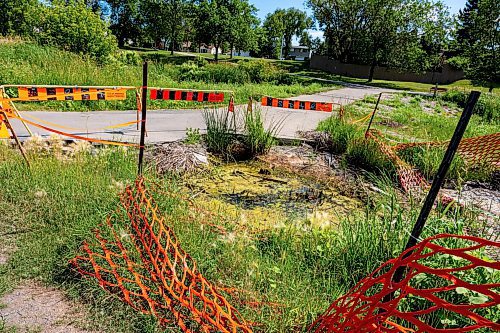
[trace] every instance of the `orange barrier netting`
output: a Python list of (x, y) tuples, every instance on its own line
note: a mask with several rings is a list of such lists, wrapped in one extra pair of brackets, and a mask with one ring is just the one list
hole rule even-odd
[[(500, 249), (500, 243), (469, 236), (439, 235), (423, 241), (400, 256), (385, 263), (366, 278), (361, 281), (344, 296), (335, 301), (326, 312), (311, 325), (310, 331), (317, 333), (364, 332), (400, 332), (404, 333), (417, 332), (439, 333), (443, 332), (468, 332), (480, 329), (500, 330), (500, 323), (496, 322), (494, 311), (500, 306), (499, 283), (475, 284), (468, 282), (468, 274), (487, 276), (500, 270), (500, 262), (485, 261), (481, 252), (488, 248)], [(407, 268), (402, 282), (392, 282), (393, 275), (399, 267)], [(438, 245), (443, 244), (451, 244), (454, 246)], [(486, 315), (494, 318), (489, 320)]]
[(420, 172), (397, 156), (392, 147), (383, 142), (383, 140), (379, 137), (382, 135), (379, 131), (371, 130), (366, 133), (366, 137), (376, 142), (383, 153), (390, 158), (390, 159), (396, 166), (398, 176), (401, 186), (406, 193), (410, 193), (419, 194), (429, 187), (429, 185), (424, 176)]
[(81, 274), (95, 278), (104, 289), (119, 296), (121, 300), (143, 313), (154, 315), (164, 325), (175, 323), (185, 332), (232, 332), (253, 332), (249, 326), (236, 310), (224, 297), (215, 286), (205, 279), (197, 269), (196, 263), (181, 247), (172, 229), (166, 225), (158, 213), (158, 208), (147, 191), (143, 179), (138, 179), (134, 188), (128, 186), (121, 198), (121, 209), (117, 213), (117, 218), (110, 217), (107, 221), (106, 235), (96, 230), (96, 241), (92, 244), (85, 242), (83, 248), (85, 254), (72, 260), (72, 264)]
[[(474, 165), (486, 163), (496, 168), (500, 168), (500, 132), (493, 134), (470, 138), (463, 139), (459, 145), (458, 152), (468, 163)], [(429, 146), (427, 147), (446, 146), (450, 141), (446, 142), (432, 142), (420, 143), (400, 144), (395, 147), (396, 150), (402, 150), (414, 147)]]

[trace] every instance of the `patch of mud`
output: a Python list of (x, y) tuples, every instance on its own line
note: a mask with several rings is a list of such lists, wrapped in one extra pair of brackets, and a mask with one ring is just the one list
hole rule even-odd
[(37, 331), (47, 333), (90, 333), (91, 331), (84, 330), (77, 327), (77, 323), (83, 322), (83, 315), (80, 307), (67, 301), (59, 290), (42, 286), (36, 283), (25, 283), (18, 287), (11, 293), (4, 296), (0, 299), (0, 326), (11, 327), (16, 328), (18, 332), (30, 332)]
[(1, 245), (0, 248), (0, 265), (2, 265), (6, 264), (10, 257), (10, 255), (16, 251), (16, 247), (13, 245), (7, 244), (9, 245)]
[(436, 113), (443, 114), (448, 117), (455, 117), (459, 114), (459, 110), (448, 107), (450, 106), (445, 105), (441, 105), (439, 102), (435, 101), (429, 101), (423, 100), (420, 104), (422, 111), (428, 114), (430, 114), (435, 115)]
[(380, 125), (381, 125), (392, 128), (400, 128), (404, 126), (404, 125), (395, 121), (389, 120), (383, 120), (377, 123)]
[[(300, 151), (301, 158), (289, 156), (288, 165), (284, 160), (278, 165), (261, 161), (242, 163), (225, 164), (216, 167), (204, 174), (194, 175), (186, 179), (186, 185), (192, 193), (197, 193), (204, 197), (205, 207), (212, 200), (217, 201), (217, 205), (224, 206), (225, 211), (234, 210), (235, 219), (251, 229), (256, 228), (260, 230), (270, 228), (283, 227), (282, 221), (287, 221), (293, 224), (307, 223), (308, 225), (322, 228), (334, 225), (342, 218), (362, 211), (363, 204), (361, 200), (344, 195), (326, 182), (317, 181), (311, 178), (307, 178), (305, 168), (327, 171), (330, 167), (323, 157), (316, 154), (310, 154), (313, 148), (287, 147), (298, 153)], [(293, 166), (303, 172), (292, 172), (286, 169), (286, 165)], [(284, 146), (276, 149), (286, 149)], [(263, 159), (270, 156), (266, 155)]]

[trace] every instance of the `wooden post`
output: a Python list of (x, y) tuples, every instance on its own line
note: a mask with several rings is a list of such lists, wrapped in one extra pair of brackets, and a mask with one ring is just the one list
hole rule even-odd
[(365, 133), (365, 139), (368, 135), (369, 131), (371, 127), (377, 110), (383, 93), (380, 93), (375, 107), (373, 112), (367, 129)]
[(140, 142), (140, 146), (138, 166), (138, 174), (142, 176), (143, 168), (143, 162), (145, 146), (146, 121), (147, 113), (147, 103), (148, 81), (148, 62), (144, 61), (143, 67), (143, 71), (142, 98), (142, 110), (141, 127)]

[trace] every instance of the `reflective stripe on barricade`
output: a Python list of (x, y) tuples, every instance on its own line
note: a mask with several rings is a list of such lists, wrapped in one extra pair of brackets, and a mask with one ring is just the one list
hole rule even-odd
[(198, 91), (180, 90), (158, 89), (151, 89), (150, 100), (171, 100), (182, 101), (205, 102), (218, 103), (223, 102), (225, 97), (224, 93), (220, 92), (210, 92)]
[(331, 112), (333, 111), (333, 103), (326, 103), (307, 101), (290, 100), (282, 99), (278, 99), (270, 97), (262, 97), (262, 106), (267, 106), (272, 107), (293, 109), (304, 110), (316, 111)]

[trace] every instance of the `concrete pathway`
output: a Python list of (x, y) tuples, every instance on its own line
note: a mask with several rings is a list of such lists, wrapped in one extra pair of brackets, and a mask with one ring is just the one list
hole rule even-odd
[[(134, 125), (128, 127), (111, 130), (106, 130), (102, 128), (109, 126), (136, 120), (136, 111), (110, 111), (88, 112), (63, 112), (34, 111), (30, 112), (21, 112), (27, 119), (32, 121), (31, 115), (50, 123), (54, 123), (75, 129), (68, 129), (45, 125), (60, 131), (91, 138), (132, 142), (139, 142), (139, 132)], [(206, 129), (201, 110), (158, 110), (160, 111), (148, 111), (147, 124), (148, 135), (147, 142), (152, 143), (173, 141), (185, 138), (186, 128), (199, 128), (202, 132)], [(282, 109), (270, 107), (262, 107), (266, 124), (280, 123), (281, 127), (278, 136), (282, 138), (297, 138), (296, 131), (314, 130), (319, 122), (329, 117), (331, 113)], [(375, 95), (387, 90), (372, 87), (353, 85), (339, 89), (311, 95), (296, 96), (292, 99), (321, 102), (330, 102), (348, 104), (369, 95)], [(22, 124), (16, 120), (11, 120), (17, 134), (23, 139), (28, 138), (28, 133)], [(31, 126), (33, 132), (43, 136), (49, 136), (50, 132)], [(237, 107), (237, 116), (241, 117), (246, 106)]]

